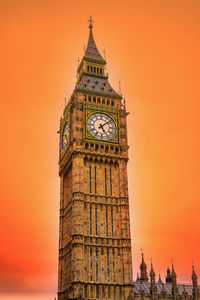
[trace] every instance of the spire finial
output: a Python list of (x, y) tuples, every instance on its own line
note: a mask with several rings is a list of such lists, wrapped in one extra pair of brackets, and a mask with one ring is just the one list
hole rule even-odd
[(90, 31), (93, 27), (94, 22), (91, 16), (90, 17), (88, 21), (89, 25), (89, 26)]

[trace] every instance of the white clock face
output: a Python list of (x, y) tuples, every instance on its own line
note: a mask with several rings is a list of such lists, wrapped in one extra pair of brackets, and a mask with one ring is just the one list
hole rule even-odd
[(116, 132), (116, 126), (114, 121), (109, 115), (99, 112), (100, 113), (95, 113), (89, 116), (88, 120), (87, 121), (87, 126), (88, 130), (92, 135), (94, 137), (101, 140), (108, 140), (114, 137)]
[(63, 132), (62, 135), (62, 149), (64, 150), (66, 147), (68, 142), (69, 136), (69, 122), (67, 121), (64, 126)]

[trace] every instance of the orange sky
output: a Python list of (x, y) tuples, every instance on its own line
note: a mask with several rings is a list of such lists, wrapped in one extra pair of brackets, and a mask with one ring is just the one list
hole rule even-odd
[(200, 278), (200, 223), (199, 218), (200, 200), (200, 143), (199, 139), (200, 121), (199, 115), (200, 105), (200, 91), (199, 87), (200, 71), (200, 4), (199, 0), (120, 0), (102, 1), (78, 0), (74, 1), (62, 0), (0, 0), (0, 25), (1, 46), (0, 50), (1, 104), (1, 146), (0, 165), (1, 169), (0, 192), (1, 199), (0, 222), (1, 237), (0, 258), (0, 299), (25, 299), (31, 299), (38, 292), (37, 300), (52, 299), (56, 295), (57, 283), (58, 227), (59, 194), (58, 161), (58, 139), (57, 132), (60, 118), (64, 105), (64, 97), (69, 98), (73, 90), (76, 76), (77, 59), (83, 55), (83, 45), (87, 44), (88, 34), (87, 19), (91, 13), (95, 21), (94, 38), (101, 53), (105, 47), (110, 81), (116, 90), (120, 79), (123, 95), (126, 99), (129, 113), (128, 124), (130, 151), (129, 174), (129, 186), (133, 251), (134, 279), (140, 262), (140, 248), (144, 249), (147, 265), (153, 257), (156, 274), (160, 273), (163, 280), (168, 265), (173, 258), (179, 281), (190, 282), (192, 259)]

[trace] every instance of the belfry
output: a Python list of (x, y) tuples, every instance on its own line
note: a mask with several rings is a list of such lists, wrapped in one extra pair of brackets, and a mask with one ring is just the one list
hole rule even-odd
[(86, 50), (77, 70), (77, 81), (71, 97), (65, 107), (60, 122), (59, 174), (60, 178), (60, 210), (59, 251), (58, 299), (132, 299), (133, 290), (131, 246), (128, 191), (127, 166), (128, 158), (127, 127), (127, 111), (121, 94), (115, 91), (108, 82), (108, 76), (106, 72), (106, 61), (98, 50), (93, 35), (93, 22), (90, 17), (89, 24), (89, 38)]

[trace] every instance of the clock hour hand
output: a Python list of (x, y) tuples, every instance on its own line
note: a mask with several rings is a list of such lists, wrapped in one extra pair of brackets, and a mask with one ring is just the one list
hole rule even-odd
[(105, 134), (105, 129), (104, 129), (102, 124), (100, 124), (99, 127), (99, 129), (102, 129)]
[(101, 128), (112, 121), (113, 120), (110, 120), (106, 122), (102, 125), (101, 123), (100, 126), (99, 128)]

